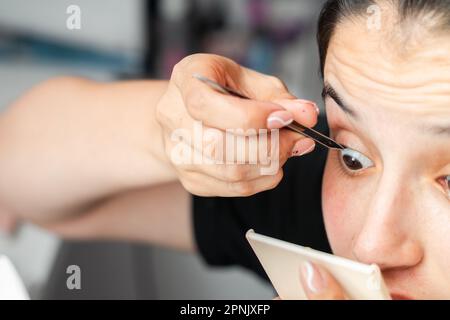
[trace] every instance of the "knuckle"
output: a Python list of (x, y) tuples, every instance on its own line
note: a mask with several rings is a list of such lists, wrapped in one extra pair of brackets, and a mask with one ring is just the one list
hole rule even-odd
[(195, 54), (191, 54), (183, 58), (173, 66), (173, 74), (184, 73), (197, 63), (203, 63), (208, 60), (208, 56), (212, 56), (208, 54), (196, 53)]
[(172, 70), (171, 78), (174, 82), (179, 84), (183, 82), (183, 80), (194, 62), (198, 60), (198, 54), (193, 54), (185, 57), (179, 61), (175, 64)]
[(168, 118), (166, 112), (165, 108), (161, 107), (163, 106), (158, 105), (155, 111), (155, 118), (158, 123), (162, 125), (166, 123)]
[(186, 176), (179, 178), (181, 184), (185, 190), (194, 195), (199, 196), (211, 196), (213, 193), (209, 190), (202, 187), (201, 186), (197, 181), (193, 181), (197, 179), (192, 179), (192, 177)]
[(239, 119), (239, 129), (246, 130), (251, 129), (254, 127), (253, 124), (253, 118), (249, 108), (238, 108), (237, 111), (236, 119)]
[[(204, 157), (210, 160), (214, 163), (220, 166), (223, 163), (224, 159), (224, 152), (223, 147), (221, 144), (221, 140), (222, 138), (218, 135), (221, 133), (219, 133), (213, 137), (209, 139), (205, 139), (203, 142), (202, 152)], [(216, 129), (210, 129), (211, 131)], [(227, 174), (223, 174), (224, 177)]]
[(196, 194), (197, 192), (197, 190), (195, 190), (195, 184), (193, 184), (187, 179), (181, 178), (179, 179), (181, 184), (185, 190), (193, 194)]
[(237, 195), (245, 197), (253, 195), (255, 192), (253, 185), (250, 182), (246, 181), (241, 181), (239, 182), (231, 183), (231, 187), (234, 192), (238, 194)]
[(229, 182), (238, 182), (245, 181), (247, 177), (247, 173), (245, 169), (241, 166), (231, 166), (226, 169), (226, 176)]
[(278, 173), (271, 179), (269, 186), (269, 190), (276, 188), (281, 181), (283, 177), (283, 170), (280, 169)]
[(183, 59), (175, 64), (172, 70), (171, 76), (171, 80), (172, 80), (176, 83), (178, 83), (180, 79), (182, 73), (186, 63)]
[(201, 90), (190, 90), (186, 96), (185, 99), (186, 108), (191, 117), (195, 118), (199, 118), (199, 115), (203, 113), (204, 112), (204, 108), (206, 101), (205, 97)]
[(277, 89), (281, 90), (285, 90), (286, 89), (286, 85), (285, 84), (282, 80), (277, 77), (273, 76), (268, 76), (269, 80), (273, 86)]
[(173, 73), (177, 73), (181, 71), (195, 59), (194, 55), (189, 55), (183, 58), (174, 65), (173, 69)]

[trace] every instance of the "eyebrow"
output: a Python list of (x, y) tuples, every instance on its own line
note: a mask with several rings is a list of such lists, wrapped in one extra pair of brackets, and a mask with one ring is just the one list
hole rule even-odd
[(450, 138), (450, 124), (446, 125), (437, 125), (433, 126), (425, 125), (421, 129), (425, 132), (431, 132), (432, 134), (441, 136), (442, 135), (446, 136)]
[(328, 97), (334, 100), (337, 105), (346, 113), (354, 118), (358, 118), (357, 114), (356, 113), (353, 108), (349, 107), (349, 105), (345, 103), (335, 90), (329, 83), (325, 82), (324, 87), (322, 93), (322, 97), (324, 101)]
[[(335, 90), (329, 83), (325, 82), (322, 94), (323, 101), (328, 97), (334, 100), (337, 105), (347, 114), (356, 119), (358, 118), (358, 114), (347, 104), (343, 100)], [(434, 135), (450, 137), (450, 123), (445, 125), (421, 125), (420, 129), (425, 133), (430, 133)]]

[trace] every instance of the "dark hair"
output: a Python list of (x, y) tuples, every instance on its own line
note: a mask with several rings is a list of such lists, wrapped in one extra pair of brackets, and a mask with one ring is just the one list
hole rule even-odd
[(444, 27), (450, 28), (450, 0), (328, 0), (323, 7), (319, 17), (317, 39), (319, 49), (320, 65), (320, 71), (322, 78), (324, 75), (324, 68), (329, 44), (337, 25), (345, 18), (356, 17), (365, 15), (369, 6), (377, 4), (388, 4), (395, 10), (400, 22), (411, 18), (415, 19), (413, 23), (420, 23), (420, 17), (424, 17), (430, 14), (439, 22), (432, 28), (444, 29)]

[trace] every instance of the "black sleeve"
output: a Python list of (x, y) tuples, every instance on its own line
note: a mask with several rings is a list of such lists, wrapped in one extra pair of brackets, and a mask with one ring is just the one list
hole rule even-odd
[[(330, 252), (322, 217), (321, 202), (321, 189), (323, 172), (327, 153), (321, 146), (316, 146), (315, 151), (308, 155), (298, 158), (292, 158), (284, 165), (284, 177), (282, 181), (275, 189), (257, 194), (253, 196), (238, 198), (202, 197), (193, 196), (192, 202), (194, 234), (198, 250), (206, 263), (214, 266), (239, 265), (249, 269), (266, 279), (264, 272), (246, 239), (245, 234), (248, 229), (254, 229), (256, 232), (323, 251)], [(320, 132), (329, 133), (322, 119), (321, 120)]]

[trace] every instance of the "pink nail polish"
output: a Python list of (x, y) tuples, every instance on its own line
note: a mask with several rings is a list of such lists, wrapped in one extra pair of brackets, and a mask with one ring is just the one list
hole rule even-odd
[(312, 106), (319, 116), (320, 113), (320, 110), (316, 103), (313, 102), (308, 100), (298, 99), (296, 100), (294, 100), (304, 105), (308, 105)]
[(318, 116), (319, 114), (320, 116), (320, 111), (319, 107), (315, 104), (314, 105)]
[(293, 121), (293, 115), (288, 111), (277, 111), (270, 114), (270, 115), (267, 120), (267, 127), (270, 129), (279, 129), (284, 127), (292, 123)]
[(320, 112), (320, 110), (316, 103), (312, 101), (301, 99), (297, 99), (291, 100), (288, 99), (284, 100), (278, 100), (277, 103), (278, 103), (285, 108), (293, 112), (295, 111), (293, 110), (299, 110), (303, 113), (308, 112), (314, 110), (318, 115)]
[(311, 139), (307, 138), (303, 138), (295, 143), (294, 147), (293, 147), (291, 156), (302, 156), (314, 150), (315, 146), (315, 142)]

